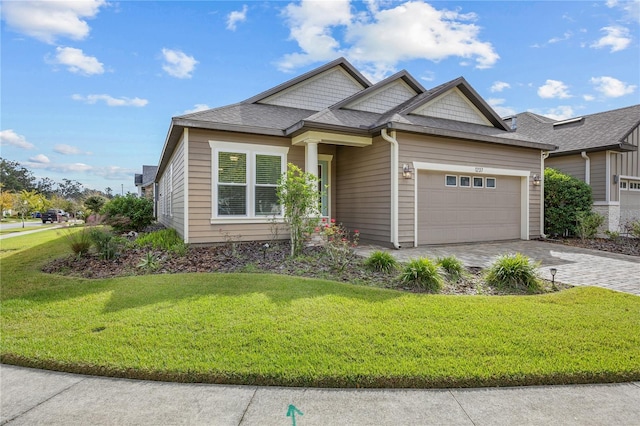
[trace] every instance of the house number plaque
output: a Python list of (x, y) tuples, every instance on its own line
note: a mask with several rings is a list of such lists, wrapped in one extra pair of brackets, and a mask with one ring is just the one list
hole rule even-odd
[(481, 167), (476, 167), (475, 170), (476, 173), (481, 173), (483, 172), (483, 168)]

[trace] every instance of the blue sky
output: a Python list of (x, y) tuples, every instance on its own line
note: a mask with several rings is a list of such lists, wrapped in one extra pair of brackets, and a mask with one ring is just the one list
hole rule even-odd
[(640, 104), (640, 2), (602, 1), (483, 2), (369, 1), (162, 1), (7, 1), (1, 2), (1, 157), (22, 163), (39, 178), (74, 179), (93, 189), (135, 192), (134, 173), (140, 173), (143, 164), (157, 165), (172, 116), (238, 102), (343, 55), (373, 82), (405, 68), (428, 89), (463, 75), (482, 97), (502, 116), (529, 111), (561, 119)]

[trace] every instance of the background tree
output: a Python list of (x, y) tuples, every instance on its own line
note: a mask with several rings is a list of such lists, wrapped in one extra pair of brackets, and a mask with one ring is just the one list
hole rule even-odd
[(0, 215), (1, 213), (3, 218), (4, 216), (4, 212), (7, 210), (11, 209), (13, 205), (13, 194), (8, 191), (2, 191), (0, 193)]
[(106, 196), (106, 198), (111, 199), (113, 198), (113, 192), (112, 188), (108, 187), (106, 187), (104, 192)]
[(83, 190), (83, 185), (79, 182), (75, 180), (72, 180), (64, 178), (62, 183), (58, 183), (58, 186), (56, 192), (63, 198), (70, 200), (78, 200), (81, 198)]
[(3, 185), (4, 190), (16, 192), (16, 193), (22, 190), (30, 190), (35, 189), (35, 178), (31, 171), (23, 167), (17, 162), (4, 159), (0, 157), (0, 181)]
[(57, 185), (54, 181), (47, 177), (43, 177), (45, 178), (40, 178), (37, 182), (35, 187), (36, 191), (48, 198), (50, 198), (55, 192), (55, 186)]
[(91, 212), (96, 214), (100, 212), (107, 200), (103, 197), (99, 195), (92, 195), (85, 199), (84, 204), (85, 208)]
[(23, 190), (15, 195), (14, 199), (13, 208), (18, 212), (21, 217), (22, 221), (22, 226), (24, 229), (25, 223), (25, 218), (31, 211), (35, 211), (35, 209), (41, 205), (43, 201), (43, 197), (34, 190), (30, 191)]

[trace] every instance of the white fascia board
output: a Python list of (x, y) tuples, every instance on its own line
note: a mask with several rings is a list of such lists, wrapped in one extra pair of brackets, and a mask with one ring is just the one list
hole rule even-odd
[(413, 162), (414, 170), (425, 170), (460, 173), (471, 174), (496, 175), (503, 176), (510, 176), (529, 177), (531, 172), (527, 170), (522, 170), (508, 169), (489, 167), (481, 167), (435, 163), (419, 162)]

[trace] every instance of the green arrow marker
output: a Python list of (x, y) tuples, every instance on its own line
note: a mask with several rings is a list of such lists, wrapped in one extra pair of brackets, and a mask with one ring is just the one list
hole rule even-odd
[(289, 405), (287, 413), (287, 417), (292, 417), (292, 426), (296, 426), (296, 422), (295, 417), (296, 414), (303, 415), (303, 413), (293, 405)]

